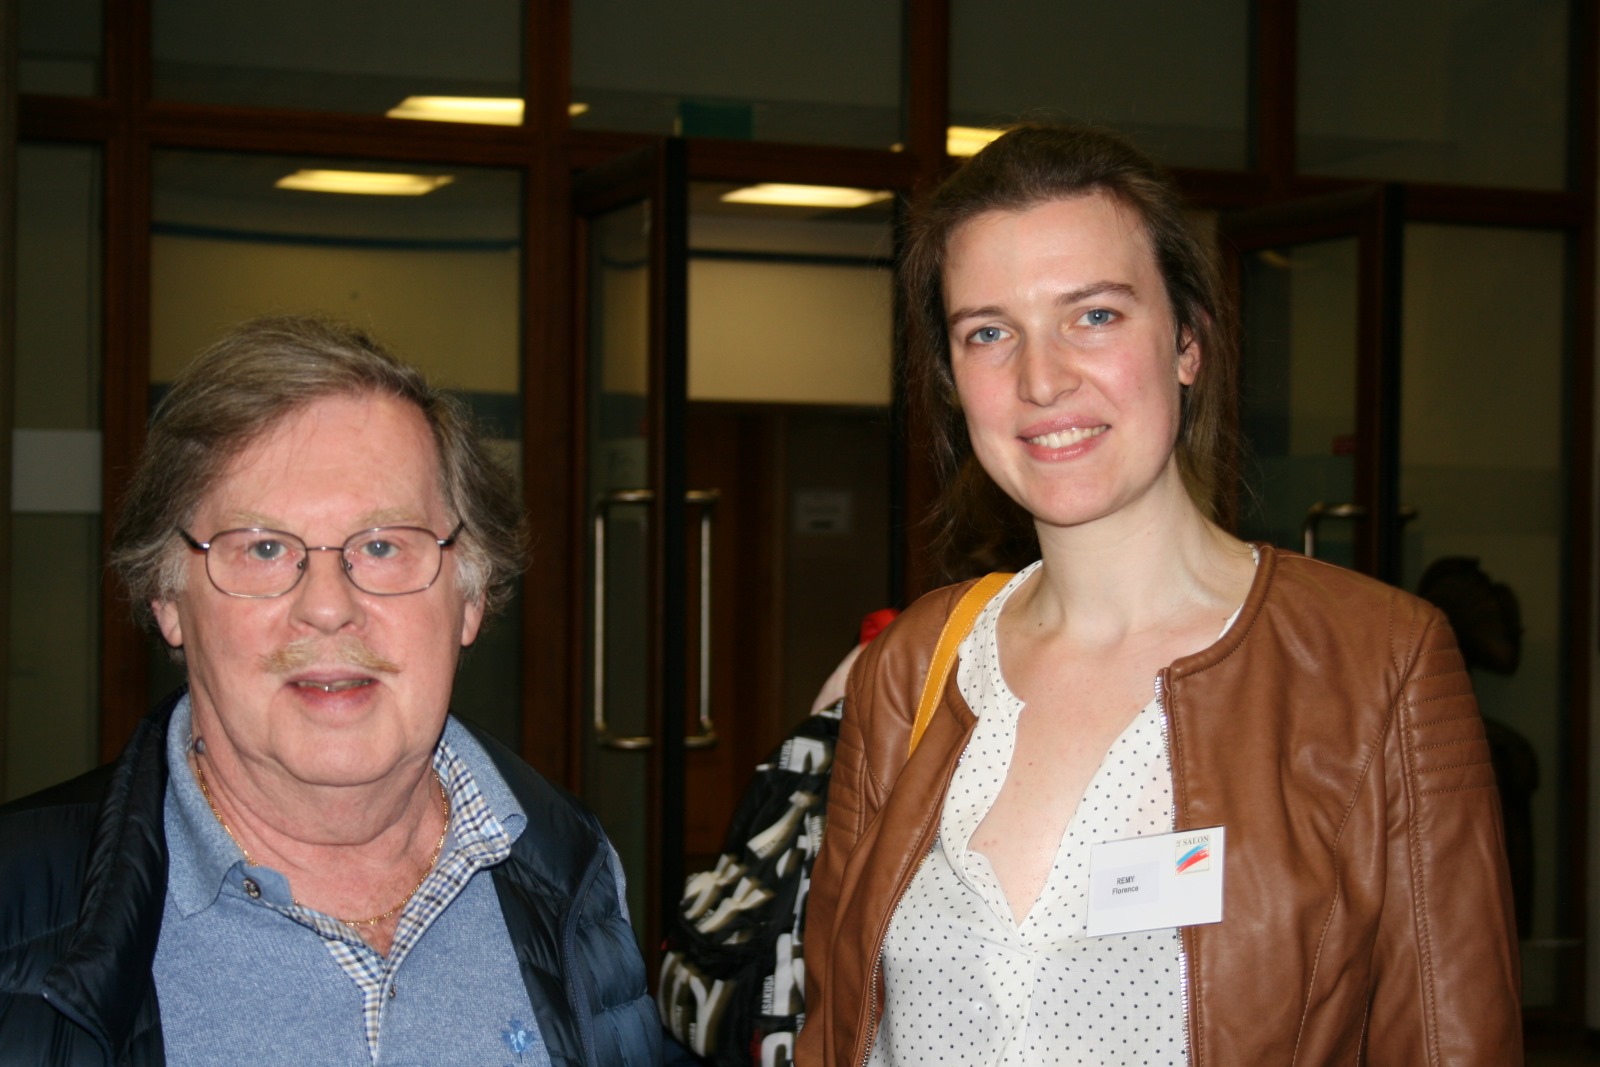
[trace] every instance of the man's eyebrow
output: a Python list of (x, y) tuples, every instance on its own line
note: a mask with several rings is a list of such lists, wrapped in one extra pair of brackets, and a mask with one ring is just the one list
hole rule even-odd
[(230, 513), (223, 521), (228, 524), (225, 528), (235, 529), (239, 528), (248, 529), (253, 528), (282, 530), (282, 526), (272, 519), (261, 513), (251, 511), (241, 510)]
[(404, 525), (427, 526), (426, 517), (413, 509), (394, 507), (375, 510), (367, 513), (358, 520), (359, 528), (365, 529), (389, 525)]
[[(1140, 297), (1134, 286), (1124, 282), (1100, 280), (1057, 294), (1053, 302), (1059, 306), (1070, 305), (1099, 296), (1108, 295), (1118, 295), (1136, 300)], [(993, 305), (965, 308), (959, 308), (949, 313), (947, 323), (951, 326), (970, 318), (979, 318), (1003, 314), (1003, 308)]]
[[(412, 509), (392, 507), (367, 512), (357, 518), (353, 532), (389, 525), (415, 525), (426, 526), (426, 518)], [(240, 510), (231, 513), (225, 521), (230, 524), (225, 528), (257, 528), (279, 530), (302, 536), (296, 531), (289, 530), (278, 520), (254, 511)]]

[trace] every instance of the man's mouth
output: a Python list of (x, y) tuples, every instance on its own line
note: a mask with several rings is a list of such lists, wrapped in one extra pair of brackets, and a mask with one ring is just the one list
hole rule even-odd
[(375, 679), (367, 678), (354, 678), (330, 682), (320, 682), (308, 680), (302, 680), (291, 683), (298, 687), (316, 689), (329, 693), (339, 692), (370, 685), (375, 684)]
[(1070, 446), (1099, 435), (1110, 429), (1106, 424), (1092, 427), (1073, 428), (1057, 432), (1053, 432), (1025, 439), (1029, 444), (1051, 449), (1057, 449)]

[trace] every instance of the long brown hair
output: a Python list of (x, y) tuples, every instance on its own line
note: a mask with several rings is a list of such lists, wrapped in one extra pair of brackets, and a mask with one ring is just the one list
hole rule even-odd
[(1171, 175), (1120, 136), (1100, 127), (1026, 124), (1014, 127), (964, 164), (912, 213), (898, 279), (906, 321), (906, 375), (910, 398), (933, 435), (931, 443), (944, 484), (938, 508), (939, 544), (949, 570), (971, 571), (976, 566), (1014, 567), (1037, 555), (1031, 518), (993, 483), (973, 457), (953, 378), (944, 297), (944, 269), (949, 240), (960, 226), (990, 211), (1020, 212), (1049, 201), (1104, 193), (1135, 213), (1144, 225), (1173, 312), (1175, 353), (1197, 343), (1202, 355), (1194, 384), (1183, 388), (1182, 412), (1175, 453), (1183, 485), (1205, 516), (1218, 521), (1229, 511), (1238, 455), (1236, 314), (1212, 244), (1197, 237)]

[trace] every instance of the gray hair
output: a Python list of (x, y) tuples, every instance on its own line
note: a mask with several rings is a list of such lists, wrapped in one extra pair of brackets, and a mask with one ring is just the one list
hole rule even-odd
[(463, 401), (429, 384), (422, 372), (395, 357), (363, 332), (342, 323), (307, 317), (266, 317), (239, 325), (180, 373), (154, 413), (143, 453), (128, 486), (113, 536), (109, 563), (126, 584), (138, 623), (153, 630), (152, 600), (170, 600), (183, 590), (186, 549), (176, 531), (189, 525), (201, 501), (236, 457), (285, 419), (324, 398), (384, 394), (415, 405), (431, 429), (439, 457), (441, 495), (465, 527), (457, 543), (460, 587), (469, 600), (483, 599), (486, 616), (503, 607), (524, 564), (526, 536), (523, 515), (511, 477), (487, 452)]

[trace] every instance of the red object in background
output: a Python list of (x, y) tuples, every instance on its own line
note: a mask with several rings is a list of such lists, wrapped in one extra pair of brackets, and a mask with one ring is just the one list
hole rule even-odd
[(898, 609), (890, 608), (884, 608), (873, 612), (865, 616), (861, 622), (860, 635), (860, 643), (865, 644), (871, 641), (896, 618), (899, 613)]

